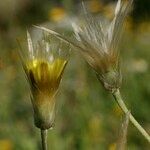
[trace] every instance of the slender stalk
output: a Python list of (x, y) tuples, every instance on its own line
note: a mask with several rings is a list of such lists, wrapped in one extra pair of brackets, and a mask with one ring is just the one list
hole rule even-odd
[(41, 134), (42, 146), (42, 150), (47, 150), (47, 130), (42, 130), (41, 128)]
[[(136, 120), (132, 115), (132, 114), (129, 115), (129, 119), (132, 123), (139, 131), (145, 138), (150, 144), (150, 138), (149, 134), (144, 130), (146, 129), (143, 129), (143, 128)], [(122, 99), (119, 89), (117, 90), (113, 93), (113, 95), (116, 101), (124, 113), (127, 114), (129, 111), (124, 102)]]
[(127, 115), (126, 113), (122, 124), (121, 125), (120, 132), (119, 130), (119, 135), (116, 147), (116, 150), (126, 150), (127, 136), (128, 129), (129, 119), (130, 112), (127, 113)]

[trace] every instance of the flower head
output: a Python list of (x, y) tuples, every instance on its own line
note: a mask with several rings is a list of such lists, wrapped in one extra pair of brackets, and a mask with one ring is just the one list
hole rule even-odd
[(119, 65), (119, 52), (117, 49), (118, 41), (119, 41), (122, 28), (125, 18), (129, 11), (132, 3), (132, 0), (131, 0), (127, 2), (123, 2), (122, 0), (118, 0), (118, 2), (115, 11), (113, 20), (111, 21), (105, 18), (100, 18), (100, 21), (98, 18), (94, 18), (84, 9), (85, 14), (84, 21), (81, 25), (77, 23), (78, 24), (73, 24), (74, 32), (75, 32), (75, 36), (82, 49), (81, 48), (81, 53), (82, 53), (86, 60), (90, 65), (96, 71), (98, 78), (102, 83), (106, 89), (111, 90), (120, 87), (121, 77)]
[(64, 70), (67, 63), (67, 57), (66, 59), (67, 53), (66, 55), (67, 50), (62, 49), (62, 45), (54, 43), (54, 41), (50, 41), (48, 36), (44, 36), (44, 38), (38, 42), (34, 48), (32, 42), (32, 41), (29, 33), (27, 31), (28, 50), (26, 55), (21, 55), (25, 57), (26, 58), (22, 58), (23, 62), (23, 66), (29, 82), (31, 91), (31, 97), (34, 111), (34, 115), (35, 125), (40, 128), (42, 129), (46, 129), (50, 128), (53, 124), (54, 120), (55, 110), (54, 112), (55, 106), (55, 96), (57, 92), (62, 76)]
[(127, 15), (131, 7), (133, 0), (129, 0), (125, 1), (121, 0), (118, 0), (115, 11), (114, 16), (114, 17), (111, 21), (106, 18), (95, 18), (90, 15), (86, 10), (83, 5), (84, 13), (84, 18), (81, 20), (84, 22), (74, 23), (73, 22), (73, 27), (75, 35), (76, 41), (76, 42), (70, 40), (70, 39), (66, 38), (55, 32), (42, 27), (38, 27), (49, 32), (50, 33), (63, 40), (70, 43), (77, 48), (78, 48), (88, 63), (96, 72), (98, 78), (102, 83), (106, 89), (111, 91), (120, 87), (121, 79), (121, 75), (119, 65), (119, 52), (117, 49), (118, 41), (119, 41), (122, 28), (125, 18)]

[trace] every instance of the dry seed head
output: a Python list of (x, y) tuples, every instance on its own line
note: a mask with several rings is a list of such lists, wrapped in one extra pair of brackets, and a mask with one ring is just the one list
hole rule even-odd
[(111, 21), (106, 18), (94, 18), (86, 9), (83, 4), (84, 16), (82, 20), (84, 20), (83, 22), (73, 23), (73, 25), (75, 36), (80, 46), (80, 50), (85, 59), (89, 64), (96, 72), (98, 78), (102, 83), (106, 89), (111, 91), (116, 89), (120, 87), (121, 81), (121, 75), (119, 65), (119, 52), (117, 49), (118, 44), (124, 21), (131, 7), (132, 1), (132, 0), (125, 1), (119, 0), (118, 1), (114, 14), (114, 17), (112, 21)]

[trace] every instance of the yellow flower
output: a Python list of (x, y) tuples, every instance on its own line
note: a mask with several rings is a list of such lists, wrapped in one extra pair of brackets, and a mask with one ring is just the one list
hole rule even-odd
[(111, 145), (110, 143), (108, 150), (116, 150), (116, 143), (112, 143)]
[(51, 20), (56, 22), (61, 21), (66, 17), (66, 13), (64, 8), (59, 7), (55, 7), (54, 9), (53, 7), (49, 13), (49, 16)]
[(98, 0), (90, 0), (89, 3), (89, 5), (88, 5), (91, 12), (94, 13), (100, 12), (102, 10), (103, 4)]
[(25, 67), (27, 75), (30, 81), (30, 84), (32, 88), (32, 91), (34, 94), (41, 93), (49, 95), (49, 97), (53, 97), (56, 93), (61, 79), (62, 74), (67, 62), (66, 60), (60, 59), (59, 58), (53, 61), (54, 62), (49, 62), (44, 60), (36, 59), (32, 61), (27, 63)]
[(45, 129), (51, 128), (54, 122), (55, 112), (55, 96), (58, 90), (59, 86), (62, 76), (64, 70), (67, 63), (67, 50), (62, 49), (62, 45), (60, 43), (59, 45), (53, 42), (50, 43), (48, 35), (38, 42), (39, 44), (36, 45), (36, 50), (33, 46), (31, 38), (29, 33), (27, 31), (28, 48), (28, 52), (26, 56), (26, 58), (22, 58), (23, 60), (23, 66), (29, 82), (31, 91), (31, 98), (33, 106), (34, 112), (34, 116), (35, 124), (38, 128)]
[(0, 146), (1, 148), (0, 149), (3, 150), (13, 150), (13, 142), (9, 139), (0, 139)]

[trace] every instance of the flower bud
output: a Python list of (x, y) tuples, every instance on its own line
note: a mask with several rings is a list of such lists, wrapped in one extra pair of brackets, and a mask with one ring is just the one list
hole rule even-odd
[(67, 64), (67, 58), (66, 49), (69, 47), (62, 47), (62, 44), (56, 43), (52, 43), (54, 42), (49, 43), (48, 37), (45, 38), (39, 41), (37, 45), (33, 47), (32, 41), (29, 33), (27, 32), (28, 49), (28, 53), (24, 59), (24, 55), (22, 55), (22, 61), (25, 72), (30, 86), (31, 98), (34, 114), (34, 120), (35, 126), (43, 130), (51, 128), (53, 126), (55, 117), (55, 110), (56, 100), (55, 96), (58, 90), (66, 64)]

